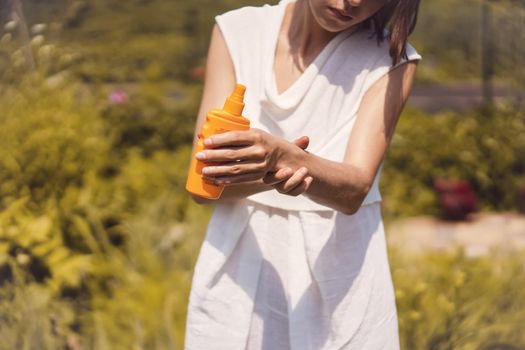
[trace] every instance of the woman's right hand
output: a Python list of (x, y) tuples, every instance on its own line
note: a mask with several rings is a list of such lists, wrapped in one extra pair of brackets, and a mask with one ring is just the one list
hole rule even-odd
[[(269, 173), (263, 178), (263, 182), (275, 188), (280, 193), (293, 196), (297, 196), (305, 192), (309, 187), (314, 178), (308, 175), (308, 171), (304, 166), (294, 172), (291, 168), (285, 167), (274, 173)], [(304, 136), (294, 141), (296, 145), (304, 150), (306, 149), (309, 143), (308, 137)]]

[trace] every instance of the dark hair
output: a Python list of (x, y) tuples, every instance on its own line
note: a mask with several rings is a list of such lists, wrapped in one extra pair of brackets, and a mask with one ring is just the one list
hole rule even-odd
[(385, 40), (384, 32), (385, 28), (388, 29), (389, 35), (388, 39), (390, 47), (389, 52), (392, 59), (392, 64), (394, 65), (400, 62), (401, 58), (407, 58), (406, 51), (406, 44), (408, 36), (413, 32), (416, 24), (420, 0), (390, 0), (376, 13), (364, 23), (365, 27), (373, 30), (373, 35), (377, 37), (378, 44)]

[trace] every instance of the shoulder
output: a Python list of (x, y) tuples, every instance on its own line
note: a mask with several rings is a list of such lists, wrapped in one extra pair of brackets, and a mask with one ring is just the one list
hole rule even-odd
[[(379, 43), (376, 38), (370, 30), (361, 30), (356, 33), (356, 38), (353, 42), (353, 51), (359, 51), (351, 56), (359, 62), (358, 70), (364, 73), (362, 76), (363, 90), (364, 93), (381, 78), (396, 68), (410, 61), (417, 61), (422, 58), (415, 48), (409, 43), (405, 46), (407, 57), (401, 59), (398, 64), (394, 66), (390, 54), (390, 43), (386, 38)], [(384, 33), (386, 37), (388, 33)]]
[[(382, 67), (386, 66), (392, 68), (392, 59), (390, 55), (390, 43), (388, 39), (388, 32), (385, 30), (385, 39), (378, 43), (375, 35), (369, 30), (363, 30), (359, 32), (360, 42), (370, 59), (369, 63), (371, 63), (373, 67)], [(405, 46), (406, 53), (406, 57), (402, 57), (398, 65), (402, 64), (408, 61), (414, 61), (421, 60), (422, 56), (417, 51), (414, 46), (407, 42)]]
[(276, 14), (276, 5), (265, 5), (259, 6), (246, 6), (231, 10), (215, 16), (216, 27), (220, 30), (233, 64), (236, 77), (237, 80), (244, 81), (251, 79), (253, 68), (259, 65), (259, 60), (262, 59), (265, 48), (265, 44), (268, 38), (266, 34), (273, 23), (272, 19)]

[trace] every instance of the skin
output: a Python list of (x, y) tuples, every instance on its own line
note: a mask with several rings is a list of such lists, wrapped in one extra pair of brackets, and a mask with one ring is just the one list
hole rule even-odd
[[(373, 182), (375, 175), (388, 147), (400, 114), (410, 92), (416, 68), (416, 62), (406, 62), (391, 71), (367, 90), (358, 111), (357, 118), (348, 141), (343, 162), (336, 162), (319, 157), (306, 151), (308, 140), (307, 136), (291, 142), (254, 128), (248, 131), (221, 133), (205, 140), (206, 149), (195, 156), (208, 164), (203, 170), (205, 180), (226, 186), (219, 201), (234, 201), (258, 192), (276, 189), (281, 193), (294, 196), (302, 194), (319, 203), (348, 215), (355, 213), (361, 205)], [(386, 0), (352, 1), (330, 0), (298, 0), (289, 4), (285, 13), (278, 42), (274, 67), (278, 91), (284, 91), (299, 77), (322, 49), (339, 31), (354, 28), (371, 16), (385, 4)], [(209, 50), (203, 96), (195, 129), (199, 131), (208, 110), (223, 103), (224, 97), (230, 94), (236, 84), (233, 65), (220, 30), (214, 26)], [(329, 10), (329, 6), (344, 12), (352, 17), (349, 21), (340, 20)], [(217, 202), (193, 196), (195, 201), (200, 204)]]
[[(278, 92), (280, 93), (293, 83), (312, 62), (331, 39), (340, 32), (351, 28), (358, 29), (359, 25), (379, 10), (387, 2), (383, 0), (355, 0), (351, 1), (335, 0), (300, 0), (294, 3), (289, 4), (283, 22), (277, 47), (275, 62), (275, 70)], [(351, 21), (342, 21), (333, 16), (329, 8), (336, 9), (351, 17)]]

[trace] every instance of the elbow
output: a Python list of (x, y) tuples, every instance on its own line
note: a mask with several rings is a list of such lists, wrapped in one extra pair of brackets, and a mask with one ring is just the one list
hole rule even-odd
[(349, 215), (347, 216), (353, 215), (358, 211), (361, 205), (361, 202), (357, 204), (354, 202), (352, 202), (352, 205), (344, 207), (342, 210), (339, 210), (345, 215)]
[(371, 184), (367, 182), (360, 185), (356, 188), (353, 194), (351, 199), (347, 203), (349, 205), (345, 206), (341, 212), (346, 215), (353, 215), (359, 210), (371, 187)]
[(359, 209), (360, 205), (359, 206), (355, 205), (350, 206), (343, 209), (345, 210), (340, 211), (345, 215), (350, 216), (355, 214)]

